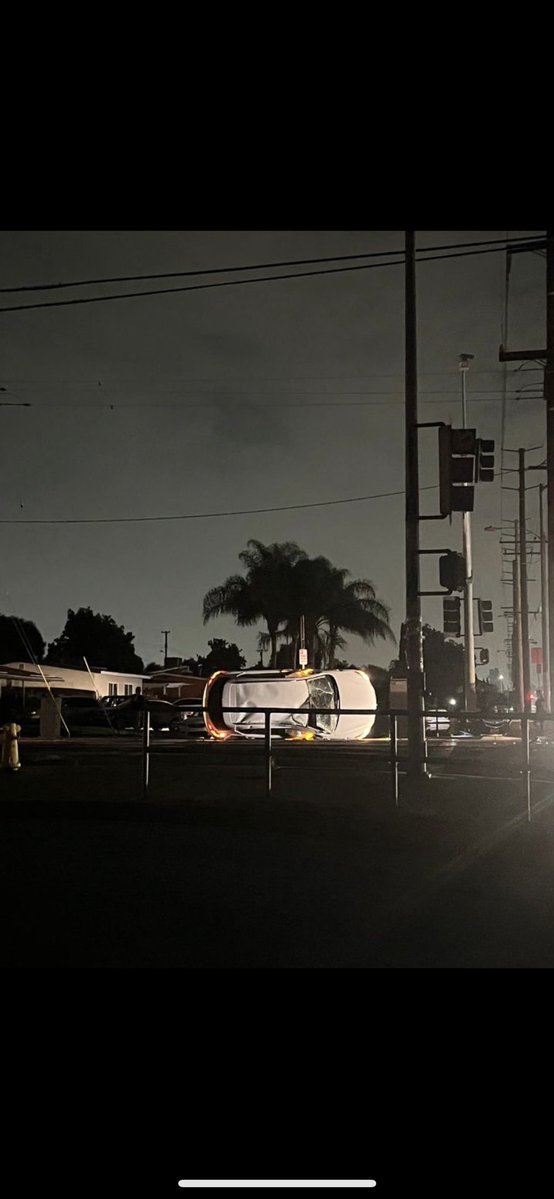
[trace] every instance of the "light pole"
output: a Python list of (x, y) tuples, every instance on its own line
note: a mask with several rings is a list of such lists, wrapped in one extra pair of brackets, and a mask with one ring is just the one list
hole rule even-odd
[[(468, 711), (476, 711), (475, 651), (474, 644), (473, 596), (472, 550), (471, 541), (471, 517), (470, 512), (463, 512), (463, 553), (465, 564), (464, 606), (464, 678), (465, 706)], [(462, 382), (462, 419), (463, 427), (467, 428), (467, 408), (466, 377), (469, 365), (475, 356), (470, 354), (460, 354), (459, 359), (459, 366)]]

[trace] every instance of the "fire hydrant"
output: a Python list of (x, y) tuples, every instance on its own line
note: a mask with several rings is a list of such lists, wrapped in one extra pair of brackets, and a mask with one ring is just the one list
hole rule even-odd
[(19, 769), (21, 765), (19, 760), (18, 743), (18, 735), (21, 731), (21, 726), (13, 722), (3, 725), (3, 739), (1, 764), (3, 769), (14, 771)]

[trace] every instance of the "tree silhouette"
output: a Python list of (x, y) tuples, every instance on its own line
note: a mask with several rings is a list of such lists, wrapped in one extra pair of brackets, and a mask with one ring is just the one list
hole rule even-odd
[(82, 668), (85, 656), (91, 668), (102, 668), (133, 673), (144, 673), (143, 660), (134, 652), (134, 634), (125, 631), (123, 626), (117, 625), (112, 616), (95, 613), (88, 607), (74, 611), (69, 609), (65, 626), (60, 637), (49, 644), (46, 662), (57, 665)]
[(246, 660), (235, 643), (229, 643), (224, 639), (215, 638), (207, 642), (211, 651), (205, 656), (198, 656), (196, 660), (198, 674), (208, 676), (218, 670), (238, 671), (246, 667)]
[(291, 582), (291, 573), (294, 563), (307, 556), (294, 542), (274, 543), (268, 546), (259, 541), (252, 539), (247, 542), (247, 548), (238, 555), (246, 570), (246, 577), (239, 575), (230, 576), (221, 586), (211, 589), (204, 598), (203, 611), (204, 622), (224, 614), (233, 615), (239, 627), (251, 625), (263, 618), (266, 622), (271, 649), (270, 666), (275, 667), (279, 629), (286, 619), (290, 602), (288, 592)]
[(18, 661), (27, 662), (35, 660), (42, 663), (46, 644), (35, 623), (15, 616), (0, 615), (0, 663), (6, 663)]
[(443, 633), (428, 625), (424, 625), (422, 630), (423, 636), (423, 651), (427, 693), (437, 701), (439, 707), (445, 707), (449, 698), (453, 698), (463, 693), (464, 679), (464, 658), (462, 645), (445, 637)]
[(278, 659), (277, 641), (286, 638), (289, 644), (279, 650), (279, 659), (292, 665), (296, 662), (301, 616), (305, 621), (306, 642), (310, 663), (317, 668), (335, 663), (336, 650), (345, 646), (341, 632), (356, 634), (369, 644), (377, 638), (394, 638), (388, 623), (388, 609), (377, 599), (373, 585), (366, 579), (348, 580), (350, 571), (334, 567), (324, 556), (312, 559), (294, 542), (274, 543), (268, 546), (257, 540), (250, 540), (238, 557), (246, 568), (246, 576), (232, 575), (224, 584), (206, 593), (203, 609), (204, 622), (224, 614), (233, 615), (239, 626), (253, 625), (260, 619), (265, 619), (268, 632), (257, 637), (260, 654), (270, 647), (269, 667), (275, 667)]

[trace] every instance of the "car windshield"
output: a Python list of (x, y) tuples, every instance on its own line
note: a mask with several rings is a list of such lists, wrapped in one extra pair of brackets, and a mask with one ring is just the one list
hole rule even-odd
[[(309, 695), (302, 705), (300, 710), (314, 708), (329, 710), (320, 714), (309, 717), (308, 725), (329, 733), (337, 728), (338, 716), (332, 714), (337, 712), (339, 707), (339, 695), (337, 686), (334, 679), (329, 676), (320, 676), (315, 678), (307, 678), (307, 683)], [(301, 719), (296, 722), (305, 724)]]

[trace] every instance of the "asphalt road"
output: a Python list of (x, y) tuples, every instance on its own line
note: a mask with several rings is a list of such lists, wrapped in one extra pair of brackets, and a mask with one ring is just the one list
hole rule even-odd
[(433, 778), (421, 784), (401, 779), (399, 809), (392, 804), (386, 744), (278, 745), (272, 796), (265, 795), (262, 745), (154, 741), (149, 799), (141, 799), (139, 741), (117, 739), (117, 746), (92, 742), (22, 745), (23, 766), (17, 774), (0, 773), (0, 965), (108, 968), (353, 968), (554, 966), (554, 843), (552, 747), (537, 749), (534, 771), (546, 780), (533, 782), (534, 819), (528, 826), (518, 767), (520, 745), (442, 744), (433, 748)]

